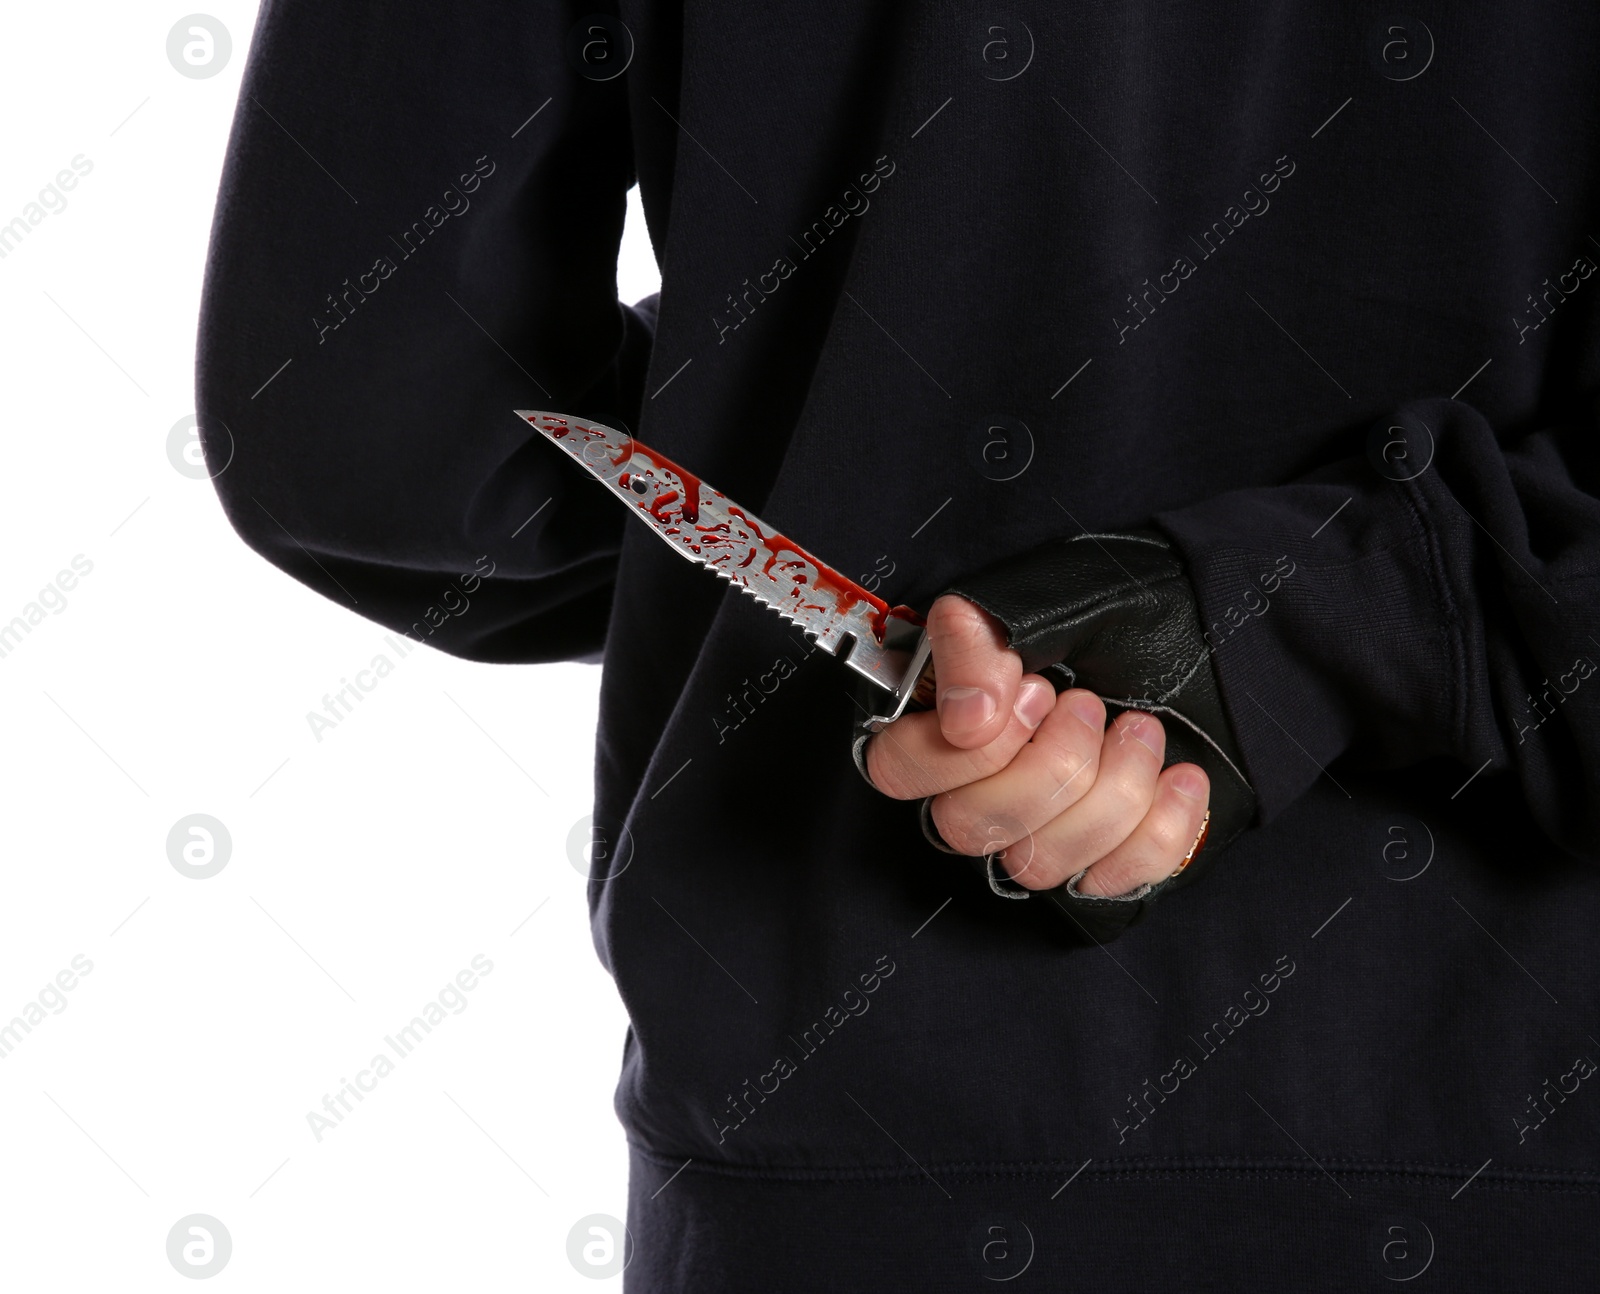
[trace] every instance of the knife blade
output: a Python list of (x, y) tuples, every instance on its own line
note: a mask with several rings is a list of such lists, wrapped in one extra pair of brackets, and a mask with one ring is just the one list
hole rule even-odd
[(931, 648), (922, 617), (908, 606), (892, 606), (679, 465), (626, 433), (599, 423), (555, 412), (516, 410), (517, 414), (581, 465), (678, 554), (729, 583), (804, 631), (818, 645), (891, 696), (882, 712), (869, 718), (874, 727), (892, 722), (911, 704), (925, 705), (932, 697)]

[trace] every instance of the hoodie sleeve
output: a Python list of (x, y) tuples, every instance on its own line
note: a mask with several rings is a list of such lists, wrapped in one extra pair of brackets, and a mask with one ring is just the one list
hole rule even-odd
[(232, 526), (265, 559), (354, 612), (464, 658), (508, 662), (594, 657), (604, 641), (623, 512), (601, 506), (581, 471), (512, 414), (515, 408), (553, 409), (631, 428), (636, 424), (654, 324), (655, 297), (631, 307), (618, 302), (614, 268), (634, 169), (624, 80), (595, 63), (628, 56), (625, 33), (579, 29), (580, 8), (486, 0), (467, 6), (374, 6), (346, 0), (269, 0), (260, 11), (220, 185), (204, 288), (197, 361), (197, 415), (207, 464)]
[(1157, 518), (1183, 551), (1197, 590), (1226, 705), (1267, 820), (1279, 813), (1343, 755), (1351, 765), (1390, 770), (1438, 758), (1455, 762), (1447, 790), (1471, 796), (1502, 774), (1514, 777), (1538, 825), (1553, 841), (1582, 856), (1600, 861), (1600, 528), (1596, 428), (1589, 408), (1562, 425), (1500, 438), (1479, 411), (1459, 401), (1436, 399), (1407, 404), (1373, 428), (1368, 452), (1282, 486), (1239, 490)]

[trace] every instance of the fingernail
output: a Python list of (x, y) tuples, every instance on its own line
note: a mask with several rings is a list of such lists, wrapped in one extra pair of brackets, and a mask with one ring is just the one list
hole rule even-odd
[(1164, 740), (1157, 740), (1156, 734), (1160, 732), (1163, 739), (1164, 735), (1159, 726), (1159, 721), (1147, 716), (1139, 715), (1127, 723), (1126, 732), (1159, 759), (1163, 757)]
[(1070, 713), (1086, 725), (1097, 732), (1101, 731), (1103, 726), (1103, 712), (1100, 701), (1091, 693), (1079, 690), (1070, 694), (1066, 699), (1065, 703)]
[(938, 711), (942, 727), (947, 733), (960, 734), (979, 728), (991, 719), (998, 709), (995, 698), (985, 690), (973, 687), (955, 687), (947, 690), (938, 700)]
[(1196, 801), (1206, 799), (1208, 792), (1208, 781), (1198, 770), (1190, 768), (1181, 768), (1170, 775), (1170, 783), (1175, 790), (1186, 797)]
[(1036, 728), (1051, 711), (1055, 702), (1054, 688), (1046, 682), (1035, 680), (1022, 683), (1013, 712), (1030, 729)]

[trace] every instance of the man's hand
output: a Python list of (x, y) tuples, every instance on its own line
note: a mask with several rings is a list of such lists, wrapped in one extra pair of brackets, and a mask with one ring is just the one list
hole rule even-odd
[(931, 815), (942, 839), (958, 852), (978, 857), (1005, 848), (999, 859), (1011, 878), (1028, 889), (1052, 889), (1088, 866), (1076, 889), (1085, 895), (1116, 896), (1169, 877), (1192, 846), (1204, 820), (1210, 790), (1206, 772), (1191, 762), (1161, 770), (1166, 732), (1155, 716), (1128, 711), (1107, 729), (1105, 705), (1090, 691), (1075, 688), (1057, 695), (1048, 679), (1025, 674), (998, 621), (964, 598), (947, 595), (935, 602), (927, 620), (937, 681), (937, 711), (906, 714), (867, 743), (866, 762), (874, 786), (897, 800), (935, 796)]

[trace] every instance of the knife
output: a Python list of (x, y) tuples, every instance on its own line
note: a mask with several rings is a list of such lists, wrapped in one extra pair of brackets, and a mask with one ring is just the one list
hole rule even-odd
[(803, 630), (807, 637), (888, 694), (878, 712), (865, 721), (875, 730), (895, 720), (910, 706), (927, 707), (935, 695), (930, 643), (923, 618), (907, 605), (891, 606), (668, 458), (628, 434), (597, 422), (553, 412), (519, 410), (515, 413), (580, 464), (682, 557), (726, 580)]

